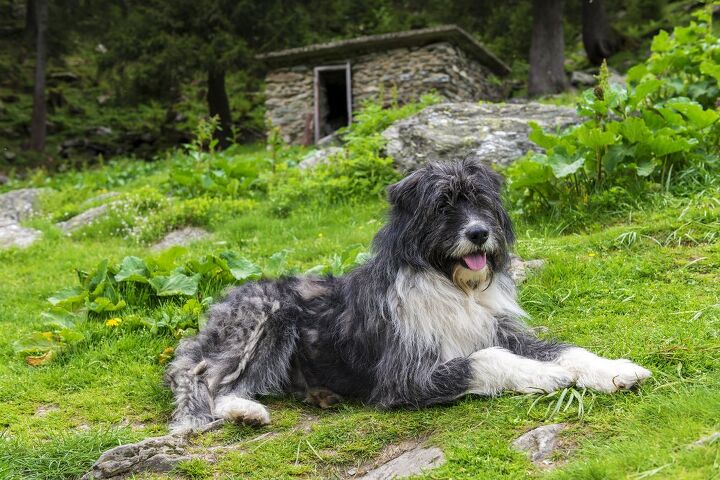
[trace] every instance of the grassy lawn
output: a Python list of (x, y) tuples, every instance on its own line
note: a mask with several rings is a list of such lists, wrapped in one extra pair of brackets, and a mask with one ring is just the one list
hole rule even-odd
[[(604, 356), (628, 358), (652, 370), (654, 376), (636, 392), (611, 395), (585, 393), (583, 397), (584, 415), (579, 416), (577, 403), (547, 419), (556, 399), (507, 394), (497, 398), (465, 398), (451, 405), (419, 410), (378, 411), (356, 403), (346, 403), (333, 410), (322, 410), (284, 398), (267, 398), (274, 424), (262, 429), (229, 425), (197, 439), (199, 449), (219, 445), (234, 446), (218, 454), (217, 462), (192, 461), (165, 475), (146, 475), (141, 478), (332, 478), (378, 457), (387, 446), (419, 437), (444, 450), (448, 462), (426, 478), (636, 478), (699, 479), (720, 478), (720, 443), (692, 446), (693, 441), (720, 429), (720, 190), (716, 189), (683, 198), (661, 196), (628, 214), (596, 219), (591, 226), (564, 230), (551, 223), (518, 223), (518, 253), (525, 258), (545, 258), (547, 267), (531, 277), (520, 289), (521, 303), (546, 335), (582, 345)], [(44, 198), (44, 214), (26, 223), (45, 232), (42, 240), (26, 250), (0, 251), (0, 479), (70, 479), (82, 475), (104, 449), (163, 433), (172, 409), (170, 392), (162, 386), (161, 353), (178, 342), (173, 336), (146, 329), (121, 329), (90, 321), (84, 328), (86, 339), (45, 366), (31, 368), (14, 352), (12, 343), (37, 328), (51, 294), (76, 282), (75, 268), (90, 270), (104, 257), (118, 263), (125, 255), (149, 256), (148, 245), (93, 230), (66, 238), (51, 222), (107, 188), (127, 193), (161, 183), (168, 177), (167, 165), (141, 169), (109, 187), (101, 181), (107, 170), (71, 177), (53, 184), (57, 192)], [(260, 195), (240, 212), (208, 222), (212, 236), (189, 247), (188, 258), (232, 249), (263, 266), (274, 252), (288, 248), (288, 267), (304, 271), (358, 245), (367, 246), (383, 221), (386, 203), (379, 199), (322, 206), (297, 206), (286, 216), (277, 216)], [(509, 446), (512, 440), (534, 426), (567, 421), (553, 469), (539, 469)]]

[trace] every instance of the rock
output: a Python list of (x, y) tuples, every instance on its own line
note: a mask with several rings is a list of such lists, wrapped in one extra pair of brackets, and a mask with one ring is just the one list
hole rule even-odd
[(15, 159), (16, 158), (16, 154), (14, 152), (10, 151), (4, 151), (3, 154), (6, 160), (11, 161)]
[(57, 223), (56, 226), (61, 229), (64, 233), (68, 234), (91, 224), (106, 214), (108, 208), (108, 204), (104, 204), (87, 210), (69, 219), (69, 220)]
[(548, 466), (552, 464), (548, 459), (555, 450), (558, 433), (566, 426), (563, 423), (555, 424), (541, 426), (527, 432), (516, 439), (512, 444), (515, 449), (527, 453), (531, 461), (536, 464), (543, 466)]
[(161, 251), (175, 245), (185, 246), (197, 241), (208, 237), (210, 233), (203, 229), (195, 227), (186, 227), (179, 230), (176, 230), (169, 233), (162, 239), (151, 247), (151, 250), (156, 251)]
[(103, 105), (107, 103), (111, 97), (107, 94), (104, 94), (97, 96), (96, 100), (99, 105)]
[(105, 44), (99, 43), (98, 43), (95, 48), (95, 50), (97, 53), (104, 54), (108, 52), (108, 50), (106, 46), (103, 45)]
[(0, 195), (0, 219), (10, 219), (19, 222), (31, 216), (35, 211), (37, 203), (38, 197), (49, 190), (44, 188), (25, 188), (11, 191)]
[(111, 449), (102, 454), (87, 473), (83, 476), (81, 480), (102, 479), (119, 479), (143, 472), (166, 472), (172, 470), (178, 462), (199, 458), (206, 460), (215, 460), (214, 454), (219, 453), (212, 448), (208, 449), (209, 454), (197, 454), (189, 453), (191, 436), (214, 430), (220, 427), (224, 423), (221, 419), (191, 432), (173, 434), (157, 437), (153, 437), (131, 444), (122, 445)]
[(445, 458), (443, 453), (439, 448), (433, 447), (425, 448), (421, 447), (417, 447), (402, 454), (379, 467), (368, 472), (360, 478), (364, 480), (382, 480), (407, 477), (420, 474), (427, 470), (435, 468), (445, 463)]
[(27, 248), (40, 238), (42, 234), (40, 231), (22, 226), (17, 223), (13, 220), (0, 218), (0, 249), (15, 247), (20, 248)]
[(118, 446), (103, 453), (91, 468), (91, 470), (83, 476), (83, 480), (90, 479), (109, 479), (132, 475), (141, 472), (166, 472), (170, 470), (179, 462), (190, 458), (184, 454), (184, 447), (187, 441), (183, 435), (170, 435), (154, 437), (132, 444)]
[(560, 129), (579, 123), (580, 119), (573, 108), (529, 102), (520, 104), (490, 103), (447, 103), (430, 106), (415, 116), (396, 122), (381, 134), (387, 141), (385, 153), (393, 157), (399, 169), (403, 171), (414, 170), (429, 160), (454, 160), (467, 157), (491, 164), (506, 166), (530, 150), (541, 151), (527, 138), (530, 131), (528, 123), (533, 121), (550, 130)]
[(528, 271), (537, 270), (543, 268), (545, 265), (545, 260), (540, 259), (524, 261), (519, 257), (515, 255), (511, 255), (510, 274), (516, 285), (520, 285), (527, 279)]
[(36, 410), (34, 416), (39, 417), (44, 417), (53, 412), (59, 411), (59, 406), (55, 404), (48, 404), (44, 405), (40, 405)]
[(344, 155), (344, 148), (332, 146), (330, 147), (316, 150), (308, 153), (298, 165), (298, 168), (303, 169), (313, 168), (314, 167), (321, 163), (326, 163), (331, 158), (337, 155)]
[(0, 174), (0, 185), (6, 185), (10, 180), (7, 176), (1, 173)]
[(586, 87), (596, 85), (597, 81), (593, 75), (585, 72), (579, 71), (574, 71), (571, 75), (571, 84), (575, 86), (581, 86)]

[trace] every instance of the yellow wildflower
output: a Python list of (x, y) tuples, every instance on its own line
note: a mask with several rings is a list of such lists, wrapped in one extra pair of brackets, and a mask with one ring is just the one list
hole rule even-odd
[(119, 326), (122, 321), (122, 319), (115, 317), (116, 318), (111, 318), (107, 320), (106, 319), (105, 325), (108, 327), (113, 328)]

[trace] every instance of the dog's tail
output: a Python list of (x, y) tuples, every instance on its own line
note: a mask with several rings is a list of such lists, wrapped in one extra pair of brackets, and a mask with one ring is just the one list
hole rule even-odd
[(175, 358), (169, 366), (165, 376), (166, 382), (172, 390), (175, 398), (175, 407), (170, 424), (171, 431), (183, 431), (198, 428), (211, 422), (215, 419), (212, 413), (213, 409), (213, 399), (203, 373), (206, 368), (206, 364), (202, 357), (199, 346), (194, 339), (187, 339), (182, 342), (177, 351)]

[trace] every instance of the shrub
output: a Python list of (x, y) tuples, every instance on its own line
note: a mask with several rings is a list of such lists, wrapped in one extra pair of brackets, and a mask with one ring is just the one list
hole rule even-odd
[(295, 168), (287, 164), (279, 165), (274, 173), (265, 177), (268, 187), (269, 198), (275, 212), (280, 215), (287, 215), (294, 206), (303, 205), (330, 204), (345, 201), (360, 200), (383, 195), (385, 187), (400, 178), (400, 174), (395, 170), (392, 158), (381, 155), (385, 142), (381, 132), (395, 121), (414, 114), (431, 104), (438, 102), (439, 98), (434, 95), (426, 95), (418, 102), (399, 106), (395, 103), (389, 108), (384, 108), (380, 102), (367, 102), (355, 117), (353, 125), (342, 133), (345, 144), (343, 153), (336, 155), (327, 162), (307, 170)]
[(609, 84), (606, 64), (601, 69), (597, 86), (582, 93), (578, 102), (578, 112), (589, 120), (558, 135), (546, 133), (537, 124), (531, 124), (530, 139), (544, 149), (546, 153), (529, 153), (507, 169), (509, 200), (520, 212), (534, 212), (556, 208), (573, 209), (624, 202), (644, 191), (662, 188), (669, 189), (681, 179), (687, 182), (693, 175), (706, 174), (717, 169), (720, 155), (720, 115), (713, 109), (720, 80), (720, 40), (713, 35), (709, 10), (705, 10), (695, 15), (701, 22), (675, 29), (672, 35), (662, 32), (653, 40), (653, 53), (646, 63), (633, 68), (628, 72), (629, 89)]

